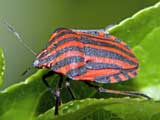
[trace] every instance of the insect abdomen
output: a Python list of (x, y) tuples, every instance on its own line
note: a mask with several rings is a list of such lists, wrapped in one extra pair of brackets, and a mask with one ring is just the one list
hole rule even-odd
[[(75, 79), (88, 80), (92, 80), (97, 82), (106, 83), (111, 83), (118, 82), (130, 79), (134, 77), (137, 73), (138, 66), (138, 62), (132, 50), (131, 51), (127, 45), (123, 42), (119, 41), (117, 41), (115, 37), (110, 36), (109, 38), (103, 38), (103, 39), (98, 37), (92, 36), (87, 35), (83, 34), (81, 40), (84, 44), (85, 58), (86, 63), (85, 67), (87, 68), (87, 72), (80, 76), (75, 76)], [(110, 38), (115, 38), (115, 40), (114, 40)]]

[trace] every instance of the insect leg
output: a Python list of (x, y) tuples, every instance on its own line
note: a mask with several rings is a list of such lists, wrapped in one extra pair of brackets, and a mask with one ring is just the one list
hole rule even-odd
[(23, 76), (27, 74), (31, 69), (31, 67), (28, 67), (21, 75)]
[(61, 75), (60, 74), (60, 79), (59, 79), (57, 87), (55, 93), (55, 115), (58, 115), (58, 108), (60, 105), (60, 91), (62, 87), (63, 80), (63, 76)]
[(49, 84), (46, 79), (47, 78), (53, 75), (55, 73), (53, 71), (49, 71), (49, 72), (42, 76), (42, 78), (43, 82), (48, 89), (51, 93), (52, 96), (54, 96), (54, 92), (52, 88)]
[(85, 82), (88, 86), (96, 89), (100, 92), (108, 93), (117, 94), (125, 95), (138, 97), (142, 96), (140, 97), (144, 97), (148, 99), (152, 99), (150, 97), (142, 93), (140, 93), (132, 91), (124, 91), (114, 90), (106, 89), (102, 87), (100, 87), (96, 85), (94, 85), (89, 82)]
[(104, 89), (103, 87), (99, 87), (99, 91), (102, 92), (107, 93), (118, 94), (132, 96), (139, 97), (141, 97), (139, 96), (144, 97), (148, 99), (152, 99), (150, 97), (142, 93), (140, 93), (132, 91), (120, 91), (116, 90)]
[(70, 87), (70, 82), (68, 81), (70, 81), (67, 77), (65, 84), (66, 87), (68, 91), (72, 98), (72, 100), (75, 100), (75, 97), (73, 93), (71, 88)]
[(99, 86), (89, 83), (91, 82), (85, 81), (84, 81), (86, 85), (87, 85), (92, 88), (94, 88), (98, 90), (99, 88)]

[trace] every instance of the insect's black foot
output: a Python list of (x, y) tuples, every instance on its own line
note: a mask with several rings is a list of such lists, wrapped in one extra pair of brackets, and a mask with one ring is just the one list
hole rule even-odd
[(60, 100), (60, 89), (58, 88), (55, 93), (55, 115), (58, 115), (58, 109), (61, 103)]

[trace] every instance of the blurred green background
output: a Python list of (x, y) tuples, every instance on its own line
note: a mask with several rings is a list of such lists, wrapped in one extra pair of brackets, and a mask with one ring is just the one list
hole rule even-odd
[[(83, 29), (88, 29), (103, 28), (110, 24), (116, 24), (126, 18), (131, 16), (138, 11), (146, 7), (154, 4), (160, 0), (80, 0), (36, 0), (0, 0), (0, 48), (3, 48), (6, 60), (6, 65), (5, 80), (3, 85), (1, 89), (3, 89), (8, 86), (14, 83), (24, 80), (28, 76), (21, 76), (21, 73), (25, 70), (30, 66), (31, 66), (35, 57), (18, 42), (16, 37), (12, 33), (8, 31), (3, 23), (5, 21), (9, 22), (10, 24), (14, 26), (17, 31), (21, 34), (23, 38), (29, 45), (32, 48), (38, 53), (46, 46), (48, 39), (54, 29), (58, 27), (65, 27)], [(31, 72), (27, 75), (31, 74)]]

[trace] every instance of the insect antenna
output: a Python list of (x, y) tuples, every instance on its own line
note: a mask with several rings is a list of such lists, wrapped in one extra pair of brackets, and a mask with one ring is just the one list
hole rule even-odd
[(23, 76), (25, 76), (32, 68), (33, 67), (29, 67), (22, 73), (20, 74)]
[[(27, 49), (35, 56), (37, 55), (37, 54), (34, 50), (29, 47), (27, 43), (25, 43), (25, 42), (22, 38), (21, 36), (15, 29), (12, 25), (5, 21), (4, 23), (8, 30), (9, 31), (13, 33), (17, 38), (20, 43)], [(20, 75), (24, 76), (34, 67), (29, 67)]]
[(20, 43), (34, 55), (35, 55), (36, 57), (37, 53), (27, 45), (27, 43), (25, 43), (25, 42), (22, 38), (21, 36), (15, 29), (12, 25), (5, 21), (4, 23), (7, 27), (7, 29), (15, 35)]

